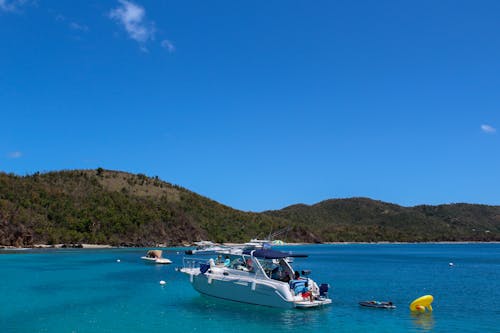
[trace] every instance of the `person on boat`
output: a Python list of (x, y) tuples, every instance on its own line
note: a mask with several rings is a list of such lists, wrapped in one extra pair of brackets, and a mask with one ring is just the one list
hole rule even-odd
[(270, 273), (270, 275), (271, 279), (272, 279), (288, 283), (290, 281), (290, 277), (289, 275), (284, 268), (280, 266), (276, 266)]
[(283, 282), (289, 283), (291, 279), (289, 274), (285, 272), (283, 277), (281, 279), (282, 283)]
[(238, 257), (231, 262), (229, 267), (231, 267), (235, 269), (242, 270), (246, 270), (244, 263), (244, 261), (240, 258), (242, 257)]
[(231, 261), (229, 257), (229, 256), (226, 255), (225, 258), (223, 265), (224, 263), (224, 267), (229, 267), (231, 265)]
[(282, 272), (279, 266), (276, 266), (271, 270), (269, 274), (271, 279), (277, 280), (281, 280)]
[(215, 268), (216, 264), (213, 258), (210, 258), (208, 262), (209, 262), (209, 267), (213, 268), (214, 266)]
[(303, 298), (307, 298), (307, 296), (311, 302), (312, 300), (312, 294), (309, 290), (308, 285), (308, 279), (301, 277), (299, 272), (295, 271), (294, 275), (294, 279), (290, 280), (289, 282), (290, 288), (294, 291), (295, 295), (299, 295), (301, 294)]
[(253, 263), (251, 259), (249, 257), (246, 261), (246, 267), (249, 272), (253, 272)]

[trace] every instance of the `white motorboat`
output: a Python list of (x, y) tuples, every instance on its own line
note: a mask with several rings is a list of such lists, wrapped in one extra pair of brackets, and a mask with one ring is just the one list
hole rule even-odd
[(172, 262), (170, 259), (162, 257), (162, 251), (160, 250), (149, 250), (146, 255), (147, 256), (142, 256), (141, 259), (149, 263), (156, 264), (171, 264)]
[(216, 244), (210, 241), (201, 241), (197, 242), (194, 242), (194, 243), (196, 247), (195, 249), (190, 249), (185, 251), (186, 254), (191, 255), (195, 254), (200, 255), (209, 255), (214, 254), (220, 251), (224, 251), (228, 249), (229, 248), (224, 246)]
[(264, 239), (251, 239), (250, 242), (247, 242), (242, 245), (247, 249), (260, 249), (264, 248), (268, 246), (270, 247), (272, 242), (270, 240)]
[(244, 251), (240, 254), (225, 254), (225, 263), (216, 263), (212, 258), (208, 261), (192, 258), (184, 258), (184, 266), (180, 271), (188, 275), (192, 285), (199, 293), (219, 298), (246, 303), (283, 308), (308, 308), (326, 305), (332, 302), (328, 297), (328, 285), (323, 283), (320, 287), (310, 278), (292, 278), (296, 273), (285, 259), (291, 254), (277, 251), (263, 249), (259, 250)]

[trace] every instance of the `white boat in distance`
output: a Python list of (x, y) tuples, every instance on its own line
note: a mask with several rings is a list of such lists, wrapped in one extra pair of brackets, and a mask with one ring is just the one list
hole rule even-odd
[[(213, 254), (222, 255), (229, 255), (233, 254), (240, 255), (245, 251), (255, 250), (262, 249), (270, 249), (272, 246), (272, 242), (267, 239), (257, 239), (253, 238), (248, 242), (242, 244), (234, 245), (221, 245), (214, 243), (210, 241), (204, 241), (194, 242), (197, 248), (193, 249), (189, 249), (185, 251), (185, 254), (190, 255), (215, 255)], [(289, 263), (293, 262), (293, 258), (291, 255), (290, 257), (291, 251), (286, 259)], [(284, 242), (280, 241), (281, 246)]]
[(144, 256), (140, 258), (148, 263), (159, 264), (171, 264), (172, 262), (170, 259), (166, 258), (152, 258)]
[[(225, 262), (216, 264), (212, 258), (208, 261), (192, 258), (184, 258), (184, 266), (180, 271), (188, 275), (193, 288), (202, 294), (224, 299), (253, 304), (284, 308), (311, 308), (326, 305), (332, 302), (328, 297), (328, 284), (323, 284), (319, 287), (312, 279), (304, 278), (290, 280), (296, 273), (285, 259), (291, 254), (278, 251), (262, 249), (258, 250), (244, 251), (240, 254), (225, 254)], [(302, 288), (293, 287), (302, 284)]]
[(272, 246), (268, 240), (252, 239), (250, 240), (252, 241), (241, 244), (235, 245), (222, 245), (214, 243), (210, 241), (204, 241), (194, 242), (196, 249), (189, 249), (185, 251), (185, 254), (190, 255), (215, 255), (236, 254), (240, 255), (246, 250), (250, 250), (261, 249)]
[(200, 255), (203, 254), (203, 255), (208, 254), (214, 254), (220, 251), (225, 251), (229, 249), (229, 247), (219, 245), (210, 241), (200, 241), (198, 242), (194, 242), (196, 248), (194, 249), (187, 250), (186, 249), (185, 254), (191, 255), (196, 254)]

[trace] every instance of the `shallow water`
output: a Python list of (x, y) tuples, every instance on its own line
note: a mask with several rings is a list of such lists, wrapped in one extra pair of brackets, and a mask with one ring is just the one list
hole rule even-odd
[[(0, 332), (205, 332), (210, 331), (239, 332), (318, 332), (323, 331), (350, 332), (417, 332), (424, 331), (447, 332), (498, 332), (500, 317), (500, 244), (354, 244), (350, 245), (317, 245), (281, 248), (310, 254), (309, 259), (295, 259), (295, 269), (312, 269), (312, 278), (320, 283), (327, 282), (333, 287), (331, 306), (312, 310), (284, 310), (244, 304), (201, 296), (193, 290), (186, 275), (175, 271), (182, 263), (183, 249), (165, 249), (164, 256), (173, 260), (173, 265), (159, 266), (144, 263), (139, 259), (146, 251), (142, 249), (106, 249), (102, 250), (78, 249), (0, 251)], [(434, 295), (434, 313), (412, 316), (407, 307), (413, 299), (426, 294)], [(390, 300), (398, 306), (394, 311), (359, 307), (358, 300)], [(159, 283), (160, 279), (168, 282), (163, 287)]]

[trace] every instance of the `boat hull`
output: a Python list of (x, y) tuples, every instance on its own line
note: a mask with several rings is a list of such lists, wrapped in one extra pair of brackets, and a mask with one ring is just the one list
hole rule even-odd
[(385, 309), (395, 309), (396, 307), (396, 306), (387, 302), (383, 302), (367, 301), (362, 301), (364, 302), (359, 302), (359, 306), (360, 305), (364, 307), (374, 308)]
[(202, 294), (218, 298), (245, 303), (283, 308), (294, 308), (296, 304), (291, 300), (287, 300), (286, 295), (282, 295), (280, 291), (270, 286), (257, 282), (243, 281), (238, 279), (230, 280), (219, 280), (203, 274), (198, 274), (200, 275), (193, 276), (192, 283), (195, 290)]
[[(282, 308), (306, 308), (317, 307), (332, 303), (327, 297), (328, 288), (319, 287), (312, 279), (301, 279), (292, 285), (280, 279), (284, 274), (285, 281), (294, 272), (285, 259), (287, 254), (260, 250), (252, 250), (249, 255), (245, 252), (226, 257), (227, 263), (217, 263), (212, 259), (206, 260), (195, 258), (184, 258), (181, 272), (189, 276), (189, 280), (195, 290), (204, 295), (243, 303)], [(276, 264), (274, 259), (281, 259)], [(254, 256), (255, 252), (259, 257)]]
[(154, 264), (171, 264), (172, 262), (172, 261), (166, 258), (155, 258), (145, 257), (141, 257), (141, 259), (147, 263)]

